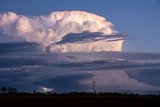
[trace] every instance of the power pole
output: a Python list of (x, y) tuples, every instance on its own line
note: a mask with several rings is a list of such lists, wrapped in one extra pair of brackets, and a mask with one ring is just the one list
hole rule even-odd
[(96, 95), (95, 84), (96, 82), (93, 81), (92, 87), (93, 89), (93, 91)]

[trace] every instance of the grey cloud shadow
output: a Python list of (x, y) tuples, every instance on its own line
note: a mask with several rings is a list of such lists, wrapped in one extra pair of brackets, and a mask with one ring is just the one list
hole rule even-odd
[(76, 74), (72, 74), (68, 75), (58, 76), (54, 78), (45, 79), (41, 81), (35, 81), (34, 83), (39, 86), (46, 87), (54, 88), (55, 90), (55, 91), (59, 92), (63, 92), (78, 91), (85, 91), (90, 90), (90, 87), (80, 84), (78, 81), (81, 80), (92, 77), (93, 75), (94, 74), (86, 73), (78, 73)]
[(55, 44), (63, 44), (68, 43), (81, 42), (90, 41), (94, 42), (96, 41), (105, 40), (105, 38), (107, 43), (107, 41), (110, 42), (113, 40), (106, 40), (109, 39), (116, 39), (112, 41), (124, 40), (122, 38), (127, 36), (119, 34), (110, 35), (106, 35), (101, 32), (89, 32), (85, 31), (87, 32), (77, 33), (70, 33), (63, 37), (61, 41), (60, 41)]
[(100, 61), (85, 62), (81, 62), (67, 63), (62, 63), (53, 65), (56, 67), (64, 68), (68, 69), (66, 68), (74, 68), (86, 70), (101, 70), (108, 69), (106, 70), (110, 69), (114, 70), (118, 69), (122, 69), (125, 70), (123, 69), (139, 68), (146, 68), (144, 67), (148, 68), (155, 67), (160, 67), (160, 62), (158, 63), (135, 63), (125, 60), (127, 61), (119, 61), (113, 62), (102, 60), (98, 60)]
[(158, 68), (151, 67), (151, 68), (137, 69), (136, 68), (136, 73), (134, 73), (135, 70), (134, 69), (129, 71), (126, 71), (130, 77), (132, 77), (139, 81), (143, 81), (151, 85), (156, 86), (160, 86), (160, 81), (159, 83), (160, 79), (160, 76), (159, 78), (160, 72), (160, 67)]
[(39, 48), (39, 44), (30, 42), (10, 42), (8, 43), (0, 43), (0, 54), (4, 53), (17, 52), (35, 52), (39, 50), (38, 46)]

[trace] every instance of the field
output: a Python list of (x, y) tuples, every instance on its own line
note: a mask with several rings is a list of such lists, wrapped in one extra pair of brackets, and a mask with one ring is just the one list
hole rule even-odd
[(141, 107), (145, 106), (154, 107), (159, 107), (160, 105), (160, 96), (146, 95), (147, 96), (133, 95), (109, 94), (96, 94), (98, 95), (92, 94), (86, 94), (86, 96), (83, 92), (83, 94), (21, 94), (17, 93), (19, 94), (2, 94), (0, 97), (0, 107), (45, 107), (49, 106), (56, 107), (125, 107)]

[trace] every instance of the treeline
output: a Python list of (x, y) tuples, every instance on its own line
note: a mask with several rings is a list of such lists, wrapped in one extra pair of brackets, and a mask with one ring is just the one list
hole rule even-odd
[(57, 93), (52, 91), (48, 92), (39, 92), (35, 90), (32, 92), (18, 92), (18, 91), (17, 89), (12, 87), (2, 86), (0, 89), (0, 94), (3, 95), (10, 95), (10, 94), (14, 95), (12, 94), (17, 95), (29, 95), (33, 96), (31, 95), (36, 96), (160, 96), (160, 94), (156, 95), (149, 94), (147, 95), (141, 95), (133, 93), (129, 93), (125, 92), (126, 93), (109, 92), (101, 92), (97, 93), (93, 92), (77, 92), (61, 93)]
[(5, 93), (3, 94), (8, 93), (17, 93), (18, 92), (17, 89), (12, 87), (2, 86), (0, 89), (0, 93)]

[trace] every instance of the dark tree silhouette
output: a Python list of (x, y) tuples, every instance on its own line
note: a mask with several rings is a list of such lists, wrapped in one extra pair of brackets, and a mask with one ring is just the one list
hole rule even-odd
[(17, 89), (16, 88), (8, 87), (7, 89), (7, 86), (4, 86), (0, 88), (1, 93), (17, 93)]
[(7, 93), (7, 88), (8, 87), (4, 86), (2, 87), (1, 87), (0, 91), (1, 89), (1, 93)]
[(15, 88), (9, 87), (7, 91), (7, 93), (17, 93), (17, 89)]
[(33, 93), (36, 93), (36, 90), (34, 90)]

